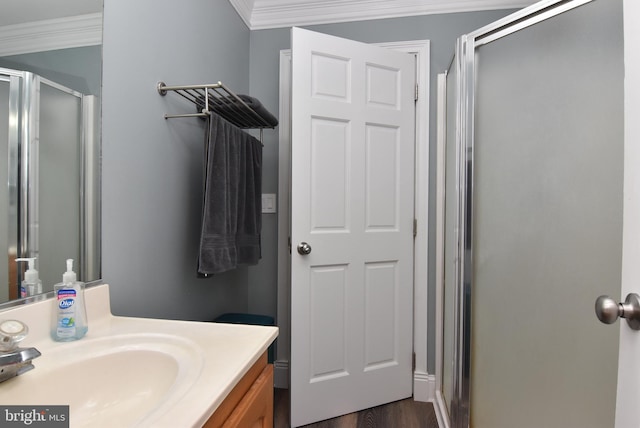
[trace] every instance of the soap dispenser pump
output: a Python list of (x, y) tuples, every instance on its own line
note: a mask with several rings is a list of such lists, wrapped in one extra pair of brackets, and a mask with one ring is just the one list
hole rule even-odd
[(20, 258), (14, 259), (18, 262), (24, 261), (28, 262), (28, 268), (24, 274), (24, 278), (21, 284), (20, 291), (20, 298), (31, 297), (42, 293), (42, 282), (39, 278), (38, 272), (35, 268), (35, 257), (30, 258)]
[(76, 274), (73, 270), (73, 259), (66, 259), (67, 270), (63, 275), (62, 282), (54, 285), (54, 299), (56, 306), (54, 312), (54, 317), (51, 334), (52, 338), (57, 341), (70, 341), (80, 339), (87, 333), (88, 329), (86, 310), (84, 299), (84, 283), (77, 280)]

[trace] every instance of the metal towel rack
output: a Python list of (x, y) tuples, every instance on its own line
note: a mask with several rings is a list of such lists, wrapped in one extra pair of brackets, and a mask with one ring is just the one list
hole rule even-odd
[(236, 126), (243, 129), (260, 129), (262, 138), (262, 128), (275, 128), (250, 107), (237, 95), (227, 88), (220, 82), (213, 84), (176, 86), (168, 86), (163, 82), (158, 82), (157, 89), (160, 95), (164, 96), (169, 91), (173, 91), (194, 104), (200, 113), (178, 114), (164, 114), (165, 119), (187, 117), (207, 117), (213, 111)]

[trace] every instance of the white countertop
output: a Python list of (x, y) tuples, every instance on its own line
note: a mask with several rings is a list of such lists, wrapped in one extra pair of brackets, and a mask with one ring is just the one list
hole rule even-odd
[[(39, 367), (43, 374), (50, 368), (78, 357), (76, 350), (88, 353), (112, 346), (144, 349), (145, 344), (136, 342), (137, 338), (151, 338), (159, 343), (166, 341), (179, 348), (179, 352), (189, 359), (189, 384), (164, 395), (164, 403), (134, 426), (166, 427), (198, 427), (203, 425), (237, 383), (277, 337), (279, 330), (275, 327), (122, 317), (113, 316), (110, 310), (108, 285), (104, 284), (87, 289), (85, 293), (89, 323), (89, 332), (79, 341), (62, 343), (53, 341), (49, 336), (53, 307), (52, 300), (47, 300), (8, 309), (0, 312), (0, 320), (16, 319), (28, 324), (30, 335), (21, 343), (21, 347), (36, 347), (43, 355), (34, 360), (35, 369), (15, 378), (0, 384), (0, 404), (41, 405), (65, 404), (60, 398), (41, 403), (30, 402), (28, 397), (15, 397), (21, 383), (31, 382), (37, 385)], [(85, 425), (78, 415), (70, 408), (71, 427)], [(116, 379), (112, 382), (117, 382), (125, 400), (127, 392), (127, 379)], [(111, 380), (86, 380), (92, 388), (99, 388)], [(105, 421), (105, 426), (112, 426), (113, 422)]]

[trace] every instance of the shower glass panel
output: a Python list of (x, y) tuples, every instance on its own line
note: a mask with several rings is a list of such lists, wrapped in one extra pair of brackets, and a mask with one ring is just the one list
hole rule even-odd
[(618, 0), (594, 0), (505, 35), (488, 34), (490, 41), (478, 37), (472, 51), (475, 76), (472, 141), (467, 156), (473, 161), (471, 199), (465, 210), (470, 217), (471, 254), (464, 268), (471, 274), (470, 421), (473, 428), (614, 427), (618, 348), (618, 333), (598, 321), (594, 313), (594, 301), (599, 294), (619, 294), (622, 239), (623, 136), (623, 67), (622, 2)]
[(4, 184), (0, 192), (0, 248), (7, 248), (7, 260), (0, 264), (0, 302), (20, 298), (19, 285), (27, 264), (16, 265), (15, 257), (35, 257), (44, 292), (52, 291), (54, 283), (60, 282), (67, 258), (74, 258), (74, 269), (83, 281), (90, 274), (89, 280), (99, 277), (99, 252), (90, 250), (99, 245), (99, 166), (99, 143), (97, 97), (87, 96), (29, 72), (1, 68), (0, 73), (0, 159), (6, 166), (0, 169), (0, 179)]
[(40, 88), (40, 122), (38, 160), (39, 165), (38, 172), (38, 219), (33, 219), (33, 224), (37, 224), (37, 242), (39, 266), (43, 283), (50, 285), (60, 282), (65, 266), (65, 259), (74, 258), (74, 270), (82, 278), (80, 250), (81, 199), (77, 196), (81, 194), (82, 136), (82, 97), (65, 88), (42, 82)]

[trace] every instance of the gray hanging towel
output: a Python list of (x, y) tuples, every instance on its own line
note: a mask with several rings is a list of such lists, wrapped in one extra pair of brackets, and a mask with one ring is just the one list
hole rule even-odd
[(261, 257), (260, 243), (261, 223), (261, 187), (262, 145), (260, 141), (231, 124), (216, 114), (211, 114), (209, 121), (209, 128), (207, 133), (208, 147), (206, 152), (203, 212), (198, 263), (198, 273), (205, 275), (219, 273), (233, 269), (240, 265), (256, 265)]

